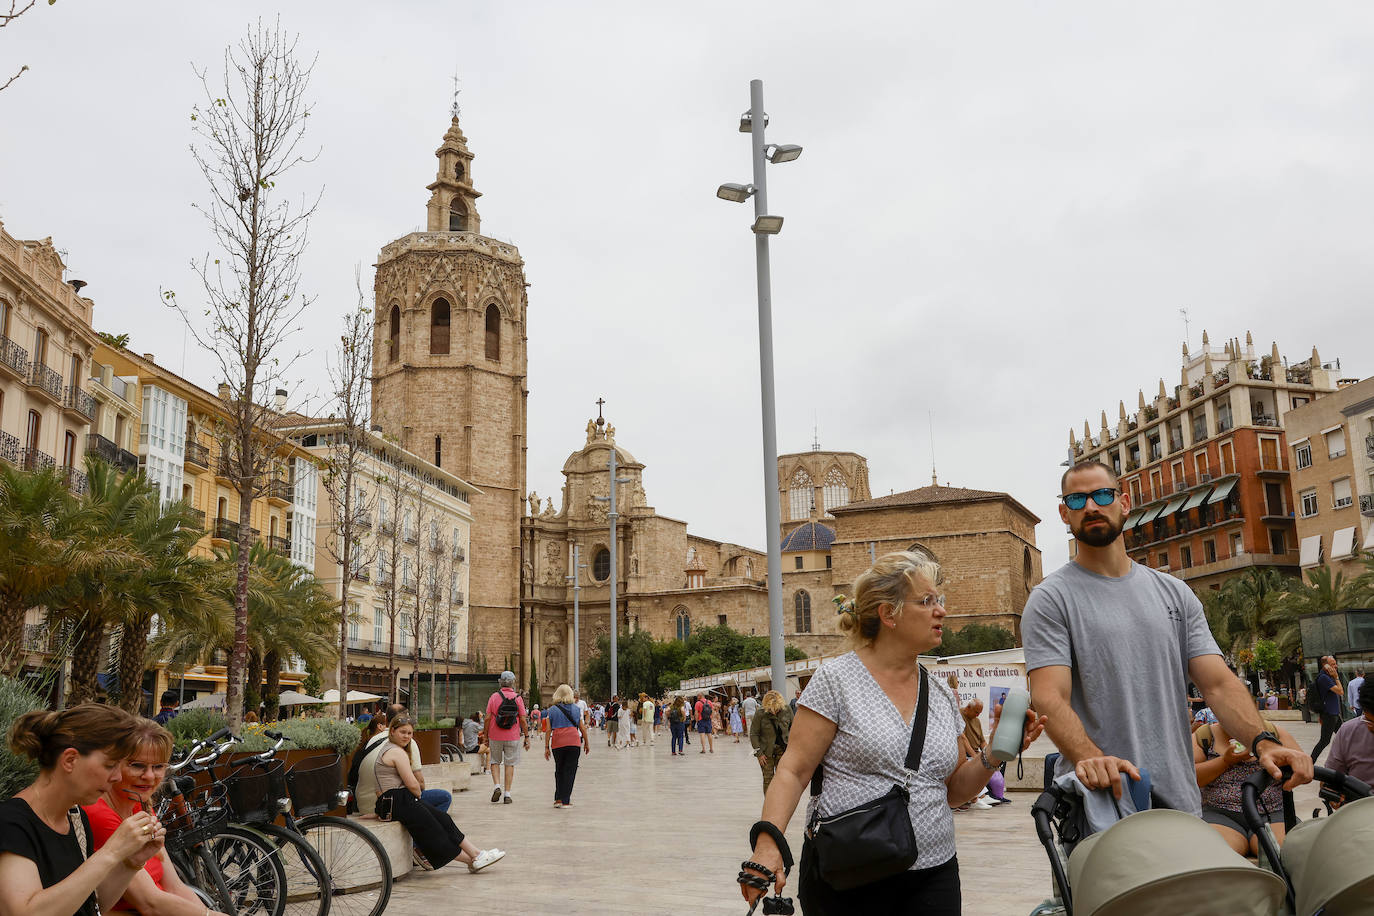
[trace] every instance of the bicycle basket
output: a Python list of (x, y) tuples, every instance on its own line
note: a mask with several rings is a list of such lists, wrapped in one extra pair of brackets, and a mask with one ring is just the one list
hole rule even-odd
[(338, 792), (341, 786), (340, 757), (337, 753), (305, 759), (294, 765), (285, 776), (296, 815), (302, 817), (324, 813), (339, 806)]
[(284, 766), (280, 759), (240, 767), (222, 782), (228, 792), (228, 799), (233, 818), (237, 823), (252, 824), (272, 822), (283, 810), (282, 800), (288, 798), (283, 776)]
[(179, 851), (197, 846), (215, 834), (227, 822), (229, 815), (228, 793), (225, 787), (219, 784), (213, 784), (185, 796), (188, 808), (186, 812), (168, 817), (163, 823), (166, 830), (165, 845), (171, 851)]

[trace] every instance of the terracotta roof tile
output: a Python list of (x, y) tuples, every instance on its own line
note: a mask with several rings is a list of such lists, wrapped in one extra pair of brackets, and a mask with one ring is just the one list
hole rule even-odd
[(832, 513), (841, 513), (855, 510), (928, 505), (945, 503), (968, 502), (992, 499), (1011, 499), (1010, 495), (1003, 492), (933, 485), (853, 503), (831, 509)]

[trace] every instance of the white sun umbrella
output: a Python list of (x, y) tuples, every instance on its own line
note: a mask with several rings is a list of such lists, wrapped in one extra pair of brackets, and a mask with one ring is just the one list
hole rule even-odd
[(278, 699), (278, 706), (285, 706), (319, 704), (329, 702), (328, 700), (310, 696), (304, 693), (295, 691), (288, 690), (281, 693)]
[[(355, 690), (349, 690), (345, 700), (345, 705), (375, 701), (385, 699), (383, 696)], [(339, 691), (332, 688), (324, 692), (323, 699), (316, 702), (333, 703), (339, 702)]]
[(188, 709), (205, 708), (220, 709), (225, 707), (226, 703), (226, 695), (223, 693), (214, 693), (201, 696), (181, 704), (178, 708), (182, 710)]

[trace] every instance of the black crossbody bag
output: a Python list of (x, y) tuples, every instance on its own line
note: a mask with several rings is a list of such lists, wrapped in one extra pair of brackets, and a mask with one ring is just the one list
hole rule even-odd
[[(829, 817), (819, 817), (819, 807), (807, 826), (806, 836), (814, 847), (821, 877), (836, 890), (849, 890), (908, 870), (916, 862), (918, 851), (909, 811), (909, 792), (905, 785), (896, 784), (884, 795)], [(919, 698), (905, 764), (913, 773), (919, 770), (927, 726), (930, 688), (925, 670), (920, 666)], [(818, 796), (822, 790), (823, 762), (812, 779), (811, 796)]]

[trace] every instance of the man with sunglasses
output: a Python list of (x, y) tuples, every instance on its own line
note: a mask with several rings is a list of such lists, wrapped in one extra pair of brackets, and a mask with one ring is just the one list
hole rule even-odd
[(1150, 771), (1153, 794), (1162, 805), (1201, 816), (1186, 704), (1189, 680), (1196, 685), (1227, 733), (1246, 743), (1269, 772), (1278, 778), (1281, 765), (1294, 768), (1286, 789), (1311, 781), (1313, 764), (1307, 754), (1284, 747), (1276, 736), (1266, 731), (1248, 691), (1226, 665), (1206, 623), (1200, 601), (1183, 581), (1130, 560), (1121, 535), (1130, 504), (1113, 471), (1098, 461), (1082, 461), (1070, 468), (1061, 479), (1060, 515), (1078, 544), (1075, 558), (1035, 587), (1022, 614), (1022, 632), (1029, 684), (1037, 712), (1048, 717), (1047, 731), (1061, 753), (1055, 776), (1072, 771), (1090, 789), (1110, 788), (1121, 797), (1120, 773), (1140, 779), (1139, 766)]

